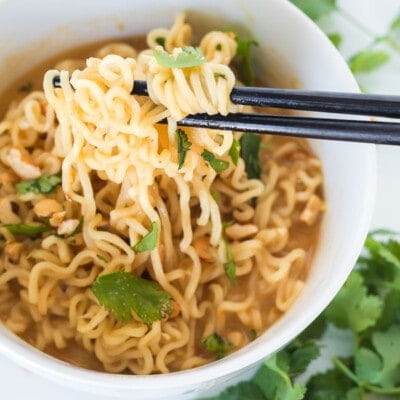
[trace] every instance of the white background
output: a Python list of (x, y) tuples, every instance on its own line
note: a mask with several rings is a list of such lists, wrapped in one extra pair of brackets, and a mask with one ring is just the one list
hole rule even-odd
[[(0, 399), (11, 400), (54, 400), (94, 400), (100, 397), (85, 393), (81, 393), (62, 387), (36, 375), (17, 365), (0, 355)], [(400, 148), (385, 146), (377, 146), (378, 160), (378, 183), (376, 205), (371, 228), (379, 227), (390, 228), (400, 230)], [(341, 0), (340, 5), (372, 32), (378, 34), (384, 33), (390, 23), (400, 12), (400, 0)], [(319, 21), (320, 25), (328, 32), (344, 31), (343, 41), (340, 49), (343, 55), (347, 58), (359, 49), (365, 47), (370, 42), (370, 34), (359, 27), (355, 27), (349, 20), (338, 15), (332, 15)], [(393, 54), (390, 62), (375, 72), (358, 78), (362, 86), (373, 92), (400, 94), (400, 55)], [(333, 347), (341, 339), (333, 337), (327, 353), (334, 351)], [(139, 398), (138, 393), (132, 393), (132, 398)]]

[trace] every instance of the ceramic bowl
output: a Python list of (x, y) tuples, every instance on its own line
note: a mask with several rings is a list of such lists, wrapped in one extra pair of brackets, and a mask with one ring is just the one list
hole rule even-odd
[[(11, 81), (20, 77), (35, 64), (65, 49), (102, 39), (143, 34), (155, 27), (170, 27), (177, 12), (187, 10), (189, 20), (200, 33), (212, 28), (236, 27), (247, 32), (259, 42), (255, 60), (258, 75), (276, 82), (307, 89), (357, 92), (358, 87), (344, 60), (322, 32), (302, 13), (286, 0), (201, 0), (148, 0), (144, 1), (108, 0), (63, 1), (57, 0), (2, 0), (0, 4), (0, 91)], [(323, 162), (324, 190), (327, 206), (321, 229), (318, 247), (305, 288), (296, 302), (284, 316), (262, 335), (246, 347), (223, 359), (195, 369), (162, 375), (134, 376), (95, 372), (76, 367), (53, 358), (37, 350), (0, 326), (0, 352), (26, 368), (49, 379), (79, 390), (117, 397), (148, 399), (187, 399), (206, 396), (218, 392), (227, 386), (251, 376), (264, 358), (272, 354), (290, 341), (315, 319), (334, 297), (350, 272), (362, 247), (370, 222), (374, 201), (376, 172), (375, 147), (371, 145), (320, 141), (310, 141), (313, 149)]]

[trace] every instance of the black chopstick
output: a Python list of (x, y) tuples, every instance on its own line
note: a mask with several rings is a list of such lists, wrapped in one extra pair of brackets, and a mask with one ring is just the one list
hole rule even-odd
[[(363, 94), (355, 93), (312, 91), (274, 88), (254, 87), (234, 87), (230, 95), (232, 103), (237, 104), (264, 107), (271, 107), (298, 110), (305, 110), (332, 113), (375, 116), (395, 118), (400, 118), (400, 96)], [(148, 95), (147, 86), (146, 81), (135, 81), (132, 94), (141, 95)]]
[(308, 138), (382, 144), (400, 145), (400, 124), (389, 122), (382, 122), (336, 119), (279, 116), (262, 114), (230, 114), (226, 116), (216, 115), (199, 114), (188, 116), (182, 120), (178, 121), (178, 125), (183, 126), (200, 127), (204, 128), (256, 133)]
[[(237, 113), (225, 116), (201, 114), (188, 116), (177, 123), (181, 126), (190, 126), (224, 130), (243, 131), (264, 134), (270, 134), (297, 137), (384, 144), (400, 145), (400, 123), (352, 120), (304, 117), (282, 116), (263, 114), (251, 114)], [(351, 93), (321, 92), (282, 89), (250, 87), (234, 87), (231, 94), (231, 101), (237, 104), (295, 109), (333, 113), (378, 116), (400, 118), (400, 96), (355, 94)], [(145, 81), (135, 81), (132, 94), (148, 96), (147, 84)], [(53, 81), (54, 87), (60, 87), (60, 81), (57, 75)]]

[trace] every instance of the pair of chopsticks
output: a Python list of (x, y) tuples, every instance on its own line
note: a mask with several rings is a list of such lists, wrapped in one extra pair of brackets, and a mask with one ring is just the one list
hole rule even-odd
[[(297, 137), (360, 142), (382, 144), (400, 145), (400, 123), (365, 120), (358, 120), (340, 119), (335, 115), (333, 119), (328, 118), (285, 116), (249, 113), (238, 113), (225, 116), (219, 115), (196, 114), (188, 116), (178, 122), (178, 126), (188, 126), (204, 128), (279, 135)], [(360, 115), (379, 117), (400, 118), (400, 96), (344, 93), (251, 87), (234, 87), (231, 93), (231, 101), (235, 104), (288, 109), (314, 111), (328, 113)], [(148, 95), (147, 85), (145, 81), (135, 81), (132, 94), (146, 96)], [(59, 77), (55, 77), (53, 83), (55, 87), (60, 87)]]

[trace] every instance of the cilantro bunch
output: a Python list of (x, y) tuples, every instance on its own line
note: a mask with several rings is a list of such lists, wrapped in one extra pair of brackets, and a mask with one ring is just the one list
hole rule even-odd
[[(386, 64), (393, 56), (399, 58), (400, 56), (400, 46), (399, 42), (400, 34), (400, 13), (393, 19), (390, 25), (383, 34), (377, 34), (351, 14), (341, 7), (339, 0), (290, 0), (321, 27), (335, 46), (340, 50), (343, 37), (341, 32), (336, 30), (331, 30), (327, 23), (327, 16), (334, 14), (356, 30), (363, 34), (369, 39), (366, 46), (360, 49), (349, 57), (347, 60), (349, 66), (359, 83), (363, 83), (362, 78), (364, 74), (373, 72)], [(367, 91), (367, 88), (361, 87), (362, 91)]]
[[(217, 396), (208, 400), (362, 400), (373, 394), (393, 398), (400, 398), (400, 234), (389, 231), (380, 230), (371, 233), (367, 238), (364, 252), (345, 284), (325, 311), (297, 338), (285, 348), (265, 361), (251, 381), (242, 382), (225, 390)], [(321, 339), (330, 325), (346, 331), (353, 348), (352, 354), (346, 358), (337, 356), (332, 359), (332, 368), (322, 373), (315, 374), (305, 383), (299, 383), (298, 376), (306, 370), (310, 363), (320, 355)]]

